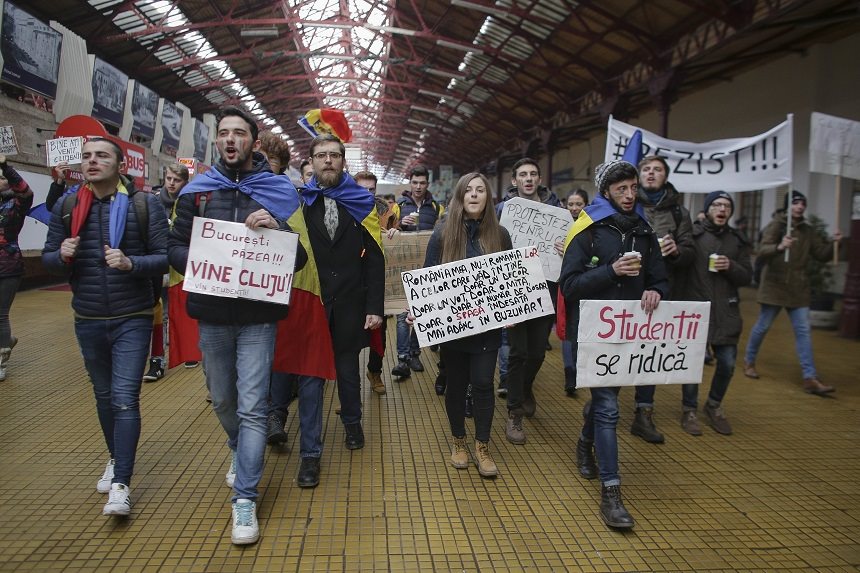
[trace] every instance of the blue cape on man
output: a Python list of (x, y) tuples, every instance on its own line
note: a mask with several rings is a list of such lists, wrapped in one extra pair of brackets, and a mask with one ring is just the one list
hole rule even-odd
[(255, 172), (245, 177), (240, 182), (232, 181), (216, 169), (211, 169), (196, 177), (179, 191), (181, 196), (191, 193), (206, 193), (219, 190), (237, 189), (241, 192), (249, 196), (263, 207), (279, 220), (287, 220), (298, 207), (300, 203), (297, 190), (288, 177), (274, 174), (268, 171)]
[(349, 173), (343, 173), (340, 183), (336, 186), (328, 188), (320, 188), (315, 175), (310, 179), (301, 193), (306, 204), (312, 205), (321, 195), (335, 200), (344, 207), (353, 219), (368, 231), (382, 250), (381, 233), (378, 214), (375, 208), (375, 199), (368, 189), (357, 184)]

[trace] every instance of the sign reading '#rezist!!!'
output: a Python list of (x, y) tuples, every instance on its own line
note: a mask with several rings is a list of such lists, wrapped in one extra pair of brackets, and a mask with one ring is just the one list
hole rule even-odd
[(545, 280), (537, 247), (528, 247), (506, 251), (412, 271), (403, 272), (401, 276), (410, 311), (415, 318), (414, 327), (421, 347), (461, 338), (555, 313)]
[(580, 317), (578, 333), (577, 387), (607, 387), (641, 385), (700, 383), (709, 328), (710, 302), (662, 301), (650, 316), (642, 310), (640, 300), (582, 300), (580, 304)]
[(194, 221), (183, 289), (187, 291), (229, 298), (242, 298), (282, 304), (289, 304), (294, 271), (298, 237), (296, 233), (267, 229), (251, 230), (242, 223), (238, 223), (195, 217)]

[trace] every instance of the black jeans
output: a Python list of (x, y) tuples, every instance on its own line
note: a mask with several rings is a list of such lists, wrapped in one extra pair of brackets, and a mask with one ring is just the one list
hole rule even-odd
[(337, 379), (337, 387), (341, 408), (341, 420), (345, 424), (361, 423), (362, 416), (359, 359), (359, 350), (354, 351), (336, 352), (334, 357)]
[(445, 365), (447, 373), (446, 408), (452, 435), (458, 437), (465, 437), (465, 403), (467, 386), (471, 383), (474, 408), (475, 439), (484, 442), (489, 441), (494, 409), (494, 401), (493, 380), (497, 356), (497, 350), (474, 354), (461, 352), (451, 348), (456, 342), (443, 344), (440, 350), (441, 358)]
[(9, 348), (11, 344), (11, 326), (9, 318), (9, 313), (17, 291), (22, 279), (22, 275), (14, 276), (0, 278), (0, 348)]
[(510, 347), (508, 362), (508, 383), (507, 405), (509, 410), (515, 410), (520, 408), (524, 399), (532, 394), (532, 386), (545, 358), (547, 338), (553, 324), (554, 314), (529, 320), (515, 325), (507, 329), (507, 336)]

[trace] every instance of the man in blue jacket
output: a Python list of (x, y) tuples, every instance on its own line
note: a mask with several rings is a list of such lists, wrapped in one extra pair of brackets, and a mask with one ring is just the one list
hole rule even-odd
[(120, 174), (125, 165), (123, 150), (113, 141), (97, 138), (85, 142), (82, 151), (82, 168), (86, 182), (74, 193), (57, 202), (53, 209), (42, 260), (48, 270), (69, 277), (73, 295), (72, 302), (75, 318), (75, 331), (95, 394), (98, 417), (111, 458), (97, 484), (97, 491), (110, 494), (102, 514), (124, 516), (130, 513), (130, 485), (141, 428), (139, 401), (142, 378), (148, 354), (153, 322), (154, 297), (151, 278), (167, 272), (167, 220), (157, 198), (135, 190), (131, 181)]
[[(198, 320), (200, 347), (203, 355), (207, 385), (212, 397), (212, 406), (227, 436), (233, 459), (225, 482), (234, 489), (232, 542), (237, 545), (254, 543), (260, 538), (256, 513), (257, 486), (262, 475), (267, 433), (267, 399), (274, 349), (277, 321), (287, 316), (288, 306), (247, 299), (220, 297), (190, 292), (187, 301), (188, 315)], [(182, 189), (176, 205), (176, 215), (169, 239), (170, 265), (185, 275), (194, 216), (202, 216), (211, 219), (243, 223), (251, 229), (288, 229), (285, 220), (300, 207), (297, 191), (288, 178), (273, 174), (265, 157), (259, 151), (258, 128), (252, 116), (240, 108), (229, 106), (220, 110), (217, 116), (216, 145), (222, 158), (213, 169), (196, 178)], [(303, 268), (308, 256), (300, 243), (296, 255), (296, 269)]]

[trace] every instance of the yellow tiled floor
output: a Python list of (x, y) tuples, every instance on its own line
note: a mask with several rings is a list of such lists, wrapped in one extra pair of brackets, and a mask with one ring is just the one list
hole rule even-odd
[[(223, 483), (229, 460), (222, 430), (205, 400), (202, 369), (173, 369), (165, 379), (142, 387), (143, 430), (132, 491), (134, 506), (129, 520), (101, 516), (105, 496), (94, 491), (106, 457), (91, 390), (74, 338), (68, 292), (32, 291), (19, 293), (12, 312), (14, 332), (21, 340), (12, 357), (7, 381), (0, 382), (0, 570), (5, 571), (150, 571), (522, 571), (733, 571), (738, 570), (857, 571), (860, 563), (860, 344), (821, 330), (813, 334), (821, 379), (839, 388), (831, 400), (803, 394), (788, 319), (782, 314), (765, 342), (758, 364), (763, 379), (753, 382), (737, 372), (724, 404), (736, 434), (726, 438), (708, 429), (696, 439), (679, 428), (680, 387), (664, 387), (657, 391), (657, 424), (667, 437), (664, 445), (650, 445), (630, 435), (632, 390), (622, 390), (619, 447), (626, 505), (637, 520), (632, 533), (607, 530), (598, 517), (599, 484), (578, 478), (573, 451), (587, 391), (574, 400), (563, 396), (560, 344), (556, 339), (536, 383), (538, 415), (525, 423), (528, 443), (514, 447), (504, 439), (505, 404), (497, 400), (491, 447), (501, 472), (496, 480), (481, 479), (475, 468), (458, 471), (448, 465), (449, 439), (443, 399), (434, 395), (435, 355), (424, 351), (425, 371), (400, 384), (389, 381), (390, 356), (386, 365), (387, 395), (380, 397), (364, 388), (366, 448), (352, 453), (344, 449), (333, 384), (327, 383), (321, 485), (310, 491), (294, 486), (298, 460), (297, 419), (288, 418), (289, 444), (267, 453), (259, 510), (262, 537), (258, 544), (241, 548), (230, 545), (230, 491)], [(758, 310), (747, 290), (743, 306), (747, 333)]]

